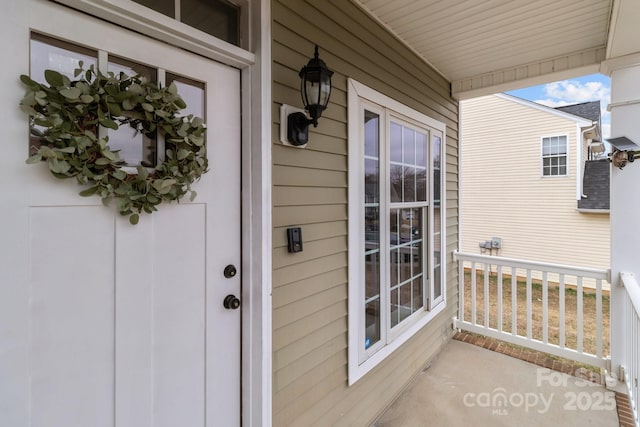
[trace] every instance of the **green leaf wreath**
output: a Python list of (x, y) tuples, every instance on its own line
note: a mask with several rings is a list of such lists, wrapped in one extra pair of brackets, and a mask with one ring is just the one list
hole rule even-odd
[[(39, 140), (39, 146), (34, 145), (27, 163), (47, 162), (50, 172), (57, 178), (76, 178), (77, 182), (88, 187), (78, 194), (85, 196), (98, 195), (106, 206), (112, 200), (116, 200), (118, 212), (129, 217), (130, 224), (138, 224), (140, 213), (153, 213), (163, 201), (177, 201), (189, 192), (192, 201), (197, 194), (190, 186), (208, 171), (205, 143), (205, 126), (202, 118), (190, 115), (184, 117), (177, 114), (186, 107), (174, 84), (162, 87), (140, 75), (130, 76), (123, 73), (105, 75), (91, 67), (86, 70), (81, 67), (75, 70), (75, 81), (54, 70), (46, 70), (43, 74), (48, 85), (38, 83), (24, 74), (19, 78), (28, 89), (19, 106), (30, 116), (31, 134)], [(124, 125), (132, 127), (135, 131), (152, 137), (157, 131), (165, 137), (166, 160), (153, 168), (137, 166), (137, 173), (129, 173), (122, 168), (124, 164), (118, 152), (110, 149), (107, 136), (99, 136), (99, 126), (115, 130)]]

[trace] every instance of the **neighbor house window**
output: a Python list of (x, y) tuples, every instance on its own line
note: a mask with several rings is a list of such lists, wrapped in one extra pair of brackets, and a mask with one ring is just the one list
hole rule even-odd
[(403, 105), (365, 86), (349, 80), (349, 320), (349, 379), (351, 384), (391, 353), (424, 325), (444, 307), (443, 274), (441, 263), (443, 224), (441, 201), (442, 189), (442, 155), (445, 125)]
[(543, 176), (562, 176), (567, 175), (567, 136), (542, 137), (542, 162)]

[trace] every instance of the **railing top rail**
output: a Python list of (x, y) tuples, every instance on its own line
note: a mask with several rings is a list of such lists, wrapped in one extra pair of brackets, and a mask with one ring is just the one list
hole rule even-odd
[(475, 254), (453, 251), (454, 261), (468, 261), (496, 265), (526, 269), (537, 270), (569, 275), (580, 276), (585, 276), (605, 280), (610, 282), (610, 269), (599, 269), (542, 262), (516, 259), (504, 257)]
[(626, 290), (638, 316), (640, 317), (640, 286), (636, 280), (634, 273), (622, 272), (621, 271), (620, 276), (623, 286)]

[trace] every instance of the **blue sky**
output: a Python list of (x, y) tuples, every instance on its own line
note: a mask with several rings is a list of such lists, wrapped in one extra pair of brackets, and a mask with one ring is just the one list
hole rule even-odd
[(508, 94), (553, 107), (599, 100), (601, 104), (602, 126), (603, 137), (608, 138), (610, 134), (610, 114), (606, 109), (610, 101), (610, 79), (606, 76), (599, 74), (593, 74), (577, 78), (540, 85), (508, 92)]

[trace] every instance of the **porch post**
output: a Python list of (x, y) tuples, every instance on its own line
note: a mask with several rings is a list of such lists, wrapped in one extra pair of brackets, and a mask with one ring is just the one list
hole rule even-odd
[[(628, 363), (625, 359), (624, 293), (626, 292), (621, 283), (620, 272), (631, 272), (640, 278), (640, 162), (630, 163), (622, 170), (612, 166), (610, 202), (611, 244), (611, 371), (620, 376), (620, 367)], [(640, 145), (640, 83), (640, 55), (630, 55), (625, 57), (612, 59), (603, 64), (603, 72), (611, 76), (611, 138), (625, 136)]]

